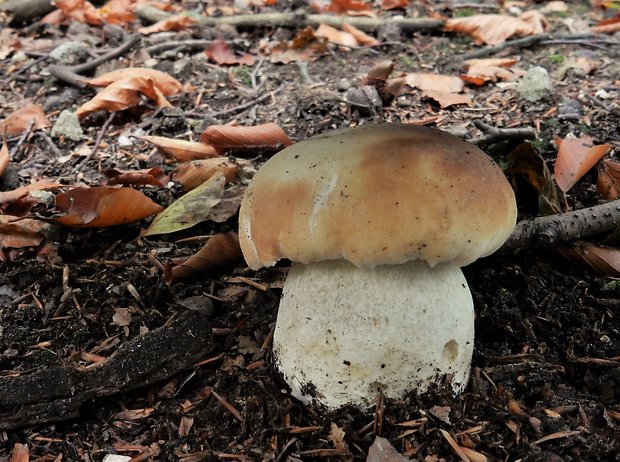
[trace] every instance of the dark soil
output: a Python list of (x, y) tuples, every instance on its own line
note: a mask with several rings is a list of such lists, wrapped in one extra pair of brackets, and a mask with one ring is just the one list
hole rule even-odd
[[(302, 404), (290, 397), (272, 365), (269, 345), (287, 262), (253, 273), (242, 262), (169, 286), (156, 262), (192, 255), (202, 244), (182, 242), (178, 239), (236, 230), (235, 216), (223, 224), (208, 222), (172, 236), (138, 239), (144, 223), (90, 231), (54, 227), (50, 240), (57, 244), (58, 256), (37, 256), (37, 249), (11, 250), (10, 261), (0, 264), (0, 393), (0, 461), (8, 461), (16, 443), (27, 444), (31, 460), (102, 460), (107, 453), (137, 456), (134, 460), (365, 460), (376, 435), (385, 436), (398, 451), (417, 461), (459, 460), (441, 429), (461, 444), (491, 461), (620, 461), (620, 287), (585, 265), (566, 259), (560, 249), (523, 250), (480, 260), (464, 269), (476, 306), (476, 340), (471, 381), (465, 393), (454, 397), (442, 387), (398, 401), (387, 400), (366, 412), (349, 406), (333, 412)], [(370, 67), (382, 60), (393, 60), (397, 73), (427, 70), (458, 76), (458, 57), (475, 48), (469, 38), (437, 32), (402, 35), (388, 44), (366, 49), (331, 49), (307, 67), (313, 83), (303, 83), (298, 66), (262, 61), (256, 74), (260, 87), (253, 88), (248, 67), (219, 67), (184, 51), (150, 58), (139, 47), (123, 58), (100, 66), (100, 70), (146, 64), (170, 73), (194, 88), (172, 99), (175, 110), (123, 113), (115, 118), (97, 155), (76, 167), (78, 157), (59, 163), (43, 138), (35, 133), (18, 149), (0, 188), (6, 191), (40, 176), (68, 184), (98, 185), (103, 183), (102, 169), (110, 168), (134, 169), (155, 166), (174, 168), (142, 142), (125, 149), (116, 145), (119, 134), (142, 127), (148, 134), (184, 138), (210, 124), (236, 121), (243, 126), (277, 121), (295, 141), (339, 127), (386, 120), (408, 122), (439, 115), (435, 126), (477, 134), (470, 122), (476, 118), (495, 126), (540, 127), (535, 144), (551, 168), (556, 151), (551, 139), (571, 133), (588, 133), (595, 141), (620, 145), (617, 99), (601, 103), (594, 94), (601, 89), (619, 95), (617, 47), (546, 45), (503, 52), (521, 57), (520, 68), (527, 69), (534, 63), (556, 71), (558, 56), (586, 55), (601, 65), (590, 74), (569, 71), (546, 98), (533, 104), (520, 98), (513, 87), (501, 91), (494, 84), (466, 89), (474, 98), (473, 105), (442, 108), (413, 91), (371, 114), (344, 102), (344, 89), (358, 86)], [(93, 90), (77, 89), (42, 74), (49, 60), (44, 53), (39, 62), (10, 75), (11, 57), (0, 60), (2, 116), (6, 116), (28, 99), (43, 105), (52, 120), (59, 110), (73, 109), (93, 96)], [(33, 26), (15, 29), (23, 37), (49, 38), (57, 44), (94, 35), (100, 48), (117, 46), (112, 29), (75, 24), (68, 26)], [(228, 29), (173, 33), (172, 39), (224, 36), (236, 50), (256, 53), (260, 39), (281, 40), (292, 38), (294, 30), (275, 28), (239, 31)], [(567, 194), (568, 207), (581, 208), (603, 202), (596, 192), (593, 172)], [(82, 353), (110, 356), (121, 351), (125, 362), (101, 373)], [(81, 121), (90, 147), (96, 138), (108, 114), (95, 114)], [(145, 193), (164, 206), (183, 194), (176, 188), (144, 188)], [(236, 106), (280, 87), (273, 97), (239, 112), (218, 117), (209, 115)], [(536, 197), (519, 190), (520, 220), (537, 213)], [(569, 100), (580, 102), (578, 119), (561, 119), (552, 110)], [(186, 318), (203, 327), (200, 348), (186, 340), (193, 334)], [(488, 149), (501, 162), (515, 145), (499, 144)], [(70, 155), (85, 143), (55, 142), (63, 155)], [(150, 335), (160, 343), (140, 356), (141, 337)], [(256, 167), (273, 153), (253, 151), (246, 156)], [(587, 5), (575, 4), (570, 17), (590, 19)], [(264, 291), (233, 277), (243, 276), (268, 287)], [(338, 444), (334, 425), (344, 432), (344, 450)], [(566, 32), (559, 16), (552, 23), (556, 31)], [(188, 116), (188, 112), (205, 114), (199, 119)]]

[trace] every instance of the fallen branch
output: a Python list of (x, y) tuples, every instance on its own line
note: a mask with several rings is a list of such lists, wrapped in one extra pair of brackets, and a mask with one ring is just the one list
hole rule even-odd
[[(351, 17), (323, 14), (272, 13), (238, 15), (215, 17), (204, 17), (199, 19), (199, 26), (204, 27), (214, 27), (224, 25), (240, 28), (281, 27), (297, 28), (304, 27), (318, 27), (321, 23), (334, 27), (340, 27), (345, 23), (362, 30), (369, 31), (377, 30), (382, 27), (397, 25), (405, 32), (411, 32), (437, 30), (443, 26), (444, 21), (438, 19), (393, 17), (383, 18)], [(173, 15), (160, 11), (153, 12), (154, 8), (144, 4), (139, 4), (136, 8), (136, 15), (147, 23), (166, 19)]]
[(620, 225), (620, 199), (608, 203), (588, 208), (565, 213), (535, 218), (519, 222), (511, 235), (499, 251), (503, 252), (528, 247), (548, 247), (560, 243), (585, 238), (612, 231)]
[(55, 8), (52, 4), (52, 0), (9, 0), (0, 5), (0, 11), (8, 11), (12, 16), (9, 24), (12, 25), (25, 23), (42, 16), (50, 12)]
[(69, 366), (43, 368), (31, 374), (13, 377), (0, 377), (0, 431), (78, 417), (82, 403), (97, 397), (108, 396), (138, 388), (172, 376), (180, 371), (190, 368), (213, 348), (212, 331), (207, 317), (197, 311), (187, 311), (168, 325), (149, 332), (123, 344), (110, 358), (93, 369), (83, 370)]
[(478, 146), (487, 146), (500, 141), (513, 140), (520, 141), (528, 139), (534, 139), (536, 136), (535, 130), (531, 128), (498, 128), (487, 124), (479, 120), (474, 120), (474, 125), (486, 135), (471, 141)]

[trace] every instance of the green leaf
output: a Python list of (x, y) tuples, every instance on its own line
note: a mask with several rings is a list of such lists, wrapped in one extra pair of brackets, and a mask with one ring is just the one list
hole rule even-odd
[(218, 172), (205, 182), (196, 188), (189, 192), (173, 203), (156, 217), (148, 228), (142, 233), (142, 237), (161, 234), (168, 234), (189, 228), (201, 222), (208, 220), (212, 208), (220, 203), (222, 197), (224, 192), (225, 178), (224, 174)]

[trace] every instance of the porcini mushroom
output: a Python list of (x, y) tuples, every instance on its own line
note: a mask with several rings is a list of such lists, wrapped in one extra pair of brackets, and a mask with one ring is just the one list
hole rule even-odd
[(512, 232), (516, 221), (516, 205), (513, 190), (498, 166), (480, 149), (438, 129), (396, 124), (380, 124), (340, 130), (299, 142), (277, 153), (260, 168), (245, 192), (239, 218), (241, 249), (250, 268), (269, 266), (284, 258), (294, 261), (284, 284), (273, 340), (274, 359), (295, 397), (307, 402), (313, 400), (332, 409), (345, 404), (371, 405), (380, 388), (387, 397), (398, 398), (411, 390), (424, 391), (431, 384), (446, 380), (458, 393), (467, 383), (473, 348), (474, 315), (472, 298), (460, 267), (495, 252)]

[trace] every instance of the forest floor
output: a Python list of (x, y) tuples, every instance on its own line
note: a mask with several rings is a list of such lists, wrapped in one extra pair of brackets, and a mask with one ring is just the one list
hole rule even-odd
[[(7, 228), (1, 228), (0, 297), (0, 461), (99, 461), (113, 453), (137, 460), (365, 460), (377, 436), (385, 437), (401, 456), (374, 446), (372, 460), (395, 461), (609, 461), (620, 459), (620, 288), (610, 271), (570, 257), (569, 244), (541, 249), (522, 249), (485, 258), (463, 268), (476, 304), (475, 345), (470, 384), (458, 397), (440, 388), (399, 400), (385, 399), (366, 411), (349, 406), (330, 412), (291, 397), (272, 363), (270, 344), (287, 262), (254, 273), (241, 260), (168, 284), (162, 267), (201, 248), (208, 236), (237, 230), (237, 215), (219, 221), (208, 220), (181, 232), (139, 238), (151, 218), (124, 225), (78, 228), (46, 223), (41, 244), (22, 247), (6, 245)], [(83, 135), (74, 140), (34, 127), (7, 138), (11, 163), (0, 178), (0, 191), (10, 191), (38, 179), (87, 188), (106, 184), (107, 169), (132, 170), (159, 167), (169, 175), (177, 165), (139, 137), (144, 134), (196, 141), (207, 126), (234, 123), (248, 127), (275, 121), (294, 142), (338, 128), (384, 121), (424, 124), (447, 130), (472, 141), (484, 135), (473, 122), (499, 127), (534, 129), (531, 145), (553, 173), (557, 137), (589, 135), (596, 144), (610, 143), (609, 160), (620, 148), (620, 75), (618, 35), (578, 36), (609, 12), (585, 2), (574, 2), (564, 11), (544, 11), (554, 37), (497, 50), (485, 57), (515, 57), (517, 69), (545, 68), (551, 85), (536, 102), (521, 95), (518, 80), (469, 84), (455, 93), (471, 101), (443, 107), (421, 90), (407, 84), (392, 101), (364, 100), (365, 75), (378, 63), (392, 61), (394, 77), (425, 72), (459, 77), (464, 55), (483, 48), (466, 35), (444, 32), (438, 26), (415, 32), (384, 25), (366, 30), (380, 42), (371, 46), (324, 45), (286, 64), (268, 54), (270, 44), (290, 42), (302, 27), (269, 25), (198, 27), (141, 36), (141, 41), (119, 56), (95, 67), (97, 75), (117, 68), (146, 67), (162, 70), (182, 82), (184, 90), (168, 98), (173, 107), (160, 109), (148, 100), (111, 118), (105, 110), (80, 118)], [(53, 50), (68, 41), (87, 45), (69, 66), (87, 62), (125, 43), (140, 21), (125, 26), (91, 25), (75, 20), (45, 25), (34, 18), (12, 25), (7, 14), (0, 30), (0, 120), (32, 102), (40, 106), (53, 126), (62, 110), (74, 110), (93, 97), (95, 91), (50, 76)], [(382, 21), (397, 14), (437, 18), (508, 12), (493, 4), (416, 2), (402, 10), (372, 9)], [(607, 202), (596, 187), (597, 172), (594, 168), (557, 202), (563, 212)], [(229, 154), (245, 173), (227, 186), (238, 198), (250, 175), (274, 150), (255, 148)], [(537, 192), (513, 171), (521, 220), (545, 213)], [(253, 64), (219, 64), (203, 50), (219, 37), (240, 57), (244, 52), (253, 56)], [(136, 187), (165, 208), (184, 194), (172, 180), (161, 185)], [(520, 139), (482, 146), (504, 167)], [(304, 2), (249, 7), (248, 13), (311, 11)], [(201, 15), (218, 16), (217, 6), (187, 1), (180, 5)], [(37, 204), (28, 214), (50, 217), (54, 201)], [(521, 11), (544, 9), (546, 4), (522, 2)], [(0, 202), (1, 213), (18, 212)], [(233, 13), (224, 4), (219, 16)]]

